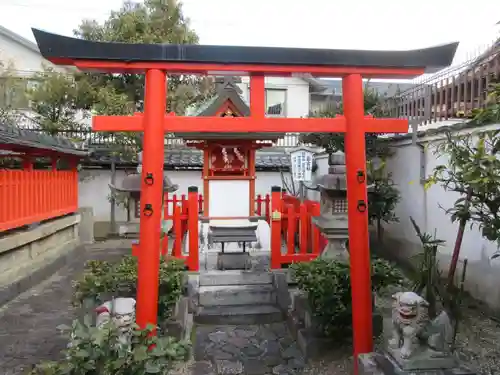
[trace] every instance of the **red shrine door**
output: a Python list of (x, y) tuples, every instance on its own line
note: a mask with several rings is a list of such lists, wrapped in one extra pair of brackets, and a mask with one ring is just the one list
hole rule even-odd
[[(74, 65), (81, 69), (91, 69), (114, 73), (132, 72), (146, 74), (144, 116), (95, 116), (92, 127), (96, 131), (144, 131), (143, 172), (145, 177), (141, 187), (141, 209), (145, 214), (141, 217), (140, 236), (141, 251), (139, 255), (137, 321), (139, 325), (156, 324), (157, 313), (162, 183), (164, 156), (164, 132), (233, 133), (259, 132), (272, 133), (295, 132), (332, 132), (345, 133), (345, 155), (346, 159), (349, 238), (352, 294), (354, 355), (371, 352), (373, 348), (372, 335), (372, 300), (367, 211), (359, 209), (367, 202), (365, 139), (365, 133), (385, 133), (408, 132), (408, 120), (376, 119), (364, 117), (363, 78), (405, 78), (418, 76), (426, 72), (438, 70), (451, 64), (458, 44), (408, 51), (360, 51), (218, 46), (132, 45), (84, 41), (33, 30), (42, 56), (55, 64)], [(196, 117), (166, 116), (166, 73), (173, 74), (219, 74), (225, 72), (250, 75), (250, 117)], [(265, 118), (265, 76), (290, 76), (297, 74), (309, 74), (326, 77), (342, 77), (344, 117), (328, 118)], [(280, 224), (277, 216), (272, 222), (272, 231)], [(277, 202), (271, 204), (276, 208)]]

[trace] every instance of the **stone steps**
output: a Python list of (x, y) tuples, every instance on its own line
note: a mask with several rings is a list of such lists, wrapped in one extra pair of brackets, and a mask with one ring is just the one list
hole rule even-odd
[(226, 271), (212, 271), (201, 273), (199, 277), (199, 286), (232, 285), (251, 285), (272, 284), (272, 274), (268, 272), (240, 271), (242, 270), (230, 270)]
[(227, 305), (225, 306), (219, 306), (201, 307), (194, 319), (196, 323), (200, 324), (221, 325), (242, 325), (265, 324), (277, 323), (283, 321), (283, 313), (274, 305), (237, 305), (235, 306)]
[(245, 324), (265, 324), (283, 321), (283, 315), (276, 304), (276, 294), (273, 282), (273, 275), (269, 272), (234, 270), (230, 271), (212, 271), (199, 273), (199, 282), (197, 311), (194, 319), (197, 324), (218, 324), (222, 325)]
[(199, 291), (199, 305), (203, 306), (254, 305), (273, 304), (276, 302), (276, 298), (274, 288), (272, 284), (262, 284), (258, 285), (222, 285), (200, 286)]

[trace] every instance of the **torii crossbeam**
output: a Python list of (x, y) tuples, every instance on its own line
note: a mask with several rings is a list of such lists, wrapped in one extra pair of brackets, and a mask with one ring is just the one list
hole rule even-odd
[[(143, 182), (141, 189), (141, 211), (147, 203), (156, 209), (151, 216), (141, 217), (137, 317), (138, 325), (156, 324), (160, 235), (162, 180), (164, 157), (164, 132), (261, 132), (272, 133), (295, 132), (345, 132), (345, 150), (347, 177), (348, 216), (354, 338), (354, 356), (372, 351), (372, 301), (368, 231), (365, 142), (365, 133), (390, 133), (407, 132), (409, 123), (405, 120), (375, 119), (364, 116), (363, 89), (362, 78), (409, 78), (441, 69), (451, 64), (458, 44), (454, 43), (438, 47), (409, 51), (367, 51), (185, 45), (152, 45), (90, 42), (56, 35), (33, 29), (42, 56), (55, 64), (72, 65), (82, 69), (114, 73), (146, 73), (144, 114), (132, 116), (95, 116), (93, 122), (93, 131), (144, 131), (143, 171), (160, 183)], [(227, 71), (234, 75), (251, 75), (250, 104), (251, 116), (246, 118), (222, 117), (187, 117), (166, 115), (166, 73), (202, 74), (217, 75)], [(343, 77), (344, 116), (330, 119), (265, 118), (264, 76), (291, 76), (295, 74), (308, 74), (326, 77)]]

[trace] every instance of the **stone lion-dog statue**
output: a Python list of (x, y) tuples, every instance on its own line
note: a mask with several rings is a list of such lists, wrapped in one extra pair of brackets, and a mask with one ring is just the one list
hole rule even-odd
[(392, 296), (393, 300), (392, 317), (393, 330), (392, 337), (388, 342), (388, 349), (399, 350), (400, 359), (407, 360), (418, 352), (432, 352), (431, 356), (436, 357), (446, 355), (449, 351), (452, 335), (452, 326), (449, 317), (444, 311), (438, 316), (434, 320), (430, 321), (428, 310), (429, 304), (424, 298), (413, 292), (398, 292)]

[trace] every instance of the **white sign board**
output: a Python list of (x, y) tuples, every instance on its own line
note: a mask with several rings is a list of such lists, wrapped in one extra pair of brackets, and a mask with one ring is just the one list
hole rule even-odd
[(306, 147), (300, 147), (290, 152), (291, 161), (292, 177), (294, 181), (312, 181), (312, 173), (313, 157), (314, 153)]

